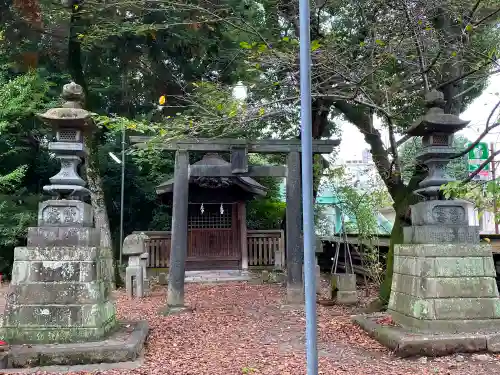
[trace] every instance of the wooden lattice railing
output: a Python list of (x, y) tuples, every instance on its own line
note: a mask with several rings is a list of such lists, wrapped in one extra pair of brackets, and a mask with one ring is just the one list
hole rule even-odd
[[(274, 267), (280, 269), (285, 266), (284, 235), (283, 230), (247, 230), (247, 237), (248, 261), (250, 267)], [(152, 268), (167, 268), (169, 265), (169, 257), (171, 246), (171, 232), (167, 231), (145, 231), (144, 233), (151, 239), (146, 242), (146, 250), (149, 254), (147, 267)], [(134, 233), (140, 233), (139, 231)]]
[(284, 235), (282, 230), (247, 230), (247, 243), (249, 267), (277, 266), (275, 268), (281, 268), (285, 265), (284, 252)]

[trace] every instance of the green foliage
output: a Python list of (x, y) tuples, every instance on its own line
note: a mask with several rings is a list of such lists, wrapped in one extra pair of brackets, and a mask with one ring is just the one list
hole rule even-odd
[[(442, 186), (441, 189), (445, 198), (450, 199), (450, 198), (463, 199), (471, 202), (478, 211), (481, 216), (484, 211), (495, 212), (494, 206), (499, 207), (500, 203), (500, 187), (499, 182), (495, 180), (496, 181), (473, 181), (466, 183), (459, 181), (452, 182)], [(495, 215), (497, 222), (500, 222), (500, 213), (497, 211)]]
[(281, 225), (286, 209), (286, 203), (282, 202), (274, 201), (267, 199), (258, 199), (248, 203), (247, 208), (247, 225), (248, 229), (281, 229)]
[(364, 191), (355, 188), (346, 175), (343, 167), (332, 169), (329, 173), (327, 179), (327, 184), (334, 193), (338, 201), (334, 206), (338, 209), (343, 227), (344, 231), (347, 233), (357, 234), (359, 239), (366, 244), (360, 247), (363, 266), (368, 270), (372, 280), (379, 284), (382, 282), (384, 269), (383, 266), (383, 259), (379, 252), (377, 237), (379, 233), (378, 216), (378, 211), (381, 207), (381, 196), (387, 196), (387, 192), (381, 184), (376, 188)]
[(14, 78), (8, 78), (0, 73), (0, 134), (9, 131), (9, 127), (15, 127), (19, 125), (19, 121), (25, 120), (34, 116), (43, 109), (48, 107), (50, 101), (47, 95), (51, 85), (35, 71), (31, 71), (26, 74), (19, 75)]
[[(256, 178), (256, 180), (267, 188), (267, 194), (265, 198), (256, 199), (247, 203), (247, 225), (248, 229), (281, 229), (282, 220), (285, 216), (286, 207), (286, 203), (281, 201), (280, 192), (280, 185), (281, 179), (279, 179), (268, 177)], [(261, 154), (251, 154), (249, 157), (249, 163), (253, 165), (260, 165), (271, 164), (271, 161), (268, 157)]]
[(39, 202), (42, 183), (47, 180), (49, 176), (54, 174), (53, 162), (45, 151), (40, 146), (40, 140), (46, 133), (35, 116), (37, 112), (42, 112), (52, 103), (53, 99), (49, 94), (51, 85), (47, 79), (35, 71), (13, 76), (6, 71), (0, 69), (0, 242), (0, 273), (8, 272), (13, 258), (13, 248), (25, 242), (26, 228), (36, 222), (37, 203)]

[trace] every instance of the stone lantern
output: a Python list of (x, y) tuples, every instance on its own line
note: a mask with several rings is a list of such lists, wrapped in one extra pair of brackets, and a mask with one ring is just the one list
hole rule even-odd
[(43, 121), (54, 129), (56, 137), (56, 142), (49, 142), (49, 150), (55, 153), (56, 157), (61, 162), (61, 170), (54, 176), (50, 179), (51, 185), (44, 186), (43, 190), (60, 198), (74, 198), (81, 199), (90, 194), (89, 190), (85, 188), (85, 182), (78, 174), (78, 168), (86, 154), (83, 142), (83, 136), (85, 131), (89, 131), (91, 124), (89, 112), (83, 109), (81, 104), (84, 99), (84, 95), (82, 87), (73, 82), (63, 86), (62, 98), (67, 101), (59, 108), (50, 109), (39, 116)]
[(444, 113), (444, 98), (442, 93), (434, 90), (426, 95), (426, 103), (429, 111), (418, 121), (408, 129), (407, 133), (412, 136), (421, 136), (423, 149), (417, 156), (417, 160), (428, 167), (428, 176), (419, 184), (419, 188), (414, 193), (423, 196), (428, 200), (441, 199), (440, 188), (443, 185), (454, 180), (446, 174), (445, 168), (450, 160), (450, 156), (457, 152), (452, 149), (453, 137), (454, 133), (464, 128), (470, 122), (461, 120), (458, 116)]
[(61, 107), (50, 109), (38, 116), (55, 131), (56, 141), (49, 143), (49, 150), (53, 152), (61, 165), (60, 171), (49, 180), (51, 184), (43, 187), (44, 191), (57, 198), (40, 203), (38, 222), (40, 226), (80, 226), (89, 227), (93, 226), (93, 214), (91, 205), (82, 201), (90, 195), (90, 191), (85, 187), (86, 183), (78, 174), (78, 168), (87, 155), (83, 140), (84, 133), (91, 130), (90, 113), (82, 108), (84, 97), (83, 88), (73, 82), (63, 86), (62, 98), (66, 101)]
[(440, 192), (441, 186), (455, 180), (447, 175), (446, 168), (451, 156), (457, 153), (452, 147), (454, 133), (464, 128), (469, 122), (461, 120), (458, 116), (444, 113), (444, 104), (443, 93), (436, 91), (432, 91), (426, 95), (427, 113), (407, 131), (410, 136), (422, 136), (423, 149), (417, 156), (417, 160), (428, 167), (428, 175), (414, 192), (418, 195), (424, 197), (424, 201), (411, 206), (411, 226), (404, 228), (404, 243), (455, 243), (459, 242), (474, 243), (479, 242), (479, 228), (469, 226), (468, 211), (473, 208), (471, 203), (463, 200), (445, 200)]
[(0, 329), (0, 336), (10, 343), (23, 344), (36, 344), (98, 341), (105, 338), (116, 326), (115, 308), (110, 298), (112, 288), (113, 262), (112, 249), (100, 246), (100, 229), (94, 227), (94, 214), (91, 204), (84, 202), (91, 192), (85, 187), (85, 181), (78, 175), (78, 168), (86, 154), (82, 137), (91, 125), (90, 113), (82, 109), (83, 91), (79, 85), (71, 83), (64, 86), (62, 96), (65, 102), (62, 107), (51, 109), (40, 115), (41, 119), (55, 130), (57, 141), (49, 143), (49, 148), (61, 162), (61, 170), (50, 179), (51, 184), (44, 187), (45, 191), (56, 197), (39, 203), (38, 226), (28, 228), (27, 247), (15, 247), (12, 280), (13, 287), (9, 292), (4, 316)]
[(428, 110), (424, 117), (410, 128), (408, 133), (413, 136), (423, 136), (423, 150), (416, 158), (428, 167), (428, 175), (420, 184), (415, 194), (422, 196), (426, 199), (411, 206), (411, 226), (404, 227), (404, 244), (394, 246), (393, 278), (388, 311), (396, 323), (408, 331), (431, 334), (442, 332), (455, 334), (488, 329), (497, 331), (500, 327), (500, 304), (496, 285), (494, 264), (490, 248), (479, 243), (479, 227), (470, 225), (468, 211), (474, 208), (469, 201), (455, 199), (445, 200), (440, 193), (440, 186), (454, 180), (445, 173), (445, 167), (455, 152), (452, 148), (453, 134), (468, 124), (457, 116), (443, 113), (444, 102), (442, 94), (435, 91), (428, 94), (426, 98)]

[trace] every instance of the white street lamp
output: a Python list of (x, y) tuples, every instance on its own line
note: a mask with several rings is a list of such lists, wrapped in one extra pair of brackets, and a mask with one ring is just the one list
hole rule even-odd
[(124, 196), (125, 174), (125, 127), (123, 124), (122, 129), (122, 141), (121, 160), (112, 152), (108, 153), (112, 160), (117, 163), (121, 165), (121, 191), (120, 196), (121, 200), (120, 207), (120, 243), (119, 264), (121, 267), (122, 263), (123, 254), (124, 226)]
[(108, 153), (111, 158), (118, 164), (122, 164), (122, 161), (112, 152), (110, 152)]

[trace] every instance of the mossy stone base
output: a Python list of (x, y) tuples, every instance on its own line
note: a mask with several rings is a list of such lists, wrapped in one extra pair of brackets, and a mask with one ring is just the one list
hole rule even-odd
[(92, 246), (30, 246), (28, 247), (17, 247), (14, 252), (14, 260), (11, 285), (6, 296), (6, 304), (3, 316), (0, 319), (0, 338), (12, 344), (27, 344), (72, 343), (102, 340), (116, 327), (116, 315), (114, 303), (110, 300), (112, 287), (113, 262), (111, 249)]
[(65, 366), (90, 364), (99, 363), (112, 363), (132, 361), (136, 360), (142, 351), (149, 330), (147, 322), (142, 321), (138, 322), (120, 322), (116, 324), (116, 328), (105, 340), (80, 343), (58, 344), (12, 345), (8, 355), (8, 368), (19, 368), (60, 365)]
[(412, 332), (402, 326), (387, 325), (380, 322), (386, 319), (389, 315), (377, 313), (379, 314), (361, 315), (353, 316), (353, 321), (357, 324), (371, 336), (385, 346), (394, 351), (394, 354), (401, 357), (423, 356), (436, 357), (459, 353), (489, 352), (496, 353), (500, 352), (500, 333), (493, 330), (486, 330), (474, 333), (459, 333), (455, 334), (445, 333), (437, 334)]
[(23, 327), (19, 328), (13, 327), (8, 327), (0, 328), (0, 338), (6, 341), (10, 344), (35, 344), (76, 343), (97, 341), (101, 340), (109, 335), (117, 329), (117, 321), (114, 314), (111, 318), (100, 327)]

